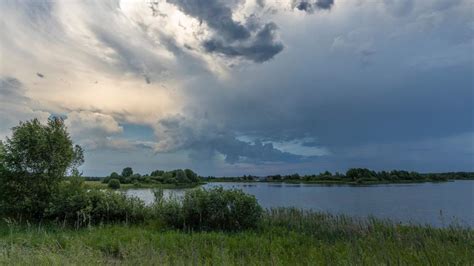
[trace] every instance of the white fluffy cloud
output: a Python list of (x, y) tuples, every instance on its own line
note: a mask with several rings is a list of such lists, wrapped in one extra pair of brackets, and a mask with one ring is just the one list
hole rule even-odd
[(115, 120), (113, 116), (89, 111), (75, 111), (67, 113), (67, 117), (65, 121), (66, 125), (69, 129), (73, 140), (84, 146), (88, 150), (106, 149), (117, 150), (149, 149), (153, 148), (154, 144), (153, 142), (139, 141), (126, 139), (121, 137), (120, 134), (123, 133), (123, 127)]

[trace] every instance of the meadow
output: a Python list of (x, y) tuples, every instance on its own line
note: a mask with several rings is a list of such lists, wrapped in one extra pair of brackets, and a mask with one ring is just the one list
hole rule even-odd
[(402, 225), (371, 218), (363, 220), (320, 213), (302, 211), (294, 209), (275, 209), (265, 211), (262, 219), (257, 228), (243, 231), (198, 231), (170, 229), (158, 220), (148, 221), (142, 224), (113, 224), (99, 225), (78, 229), (49, 224), (21, 225), (4, 220), (0, 226), (0, 264), (19, 265), (98, 265), (102, 264), (143, 265), (320, 265), (428, 265), (472, 265), (474, 261), (474, 230), (454, 226), (442, 229), (413, 225)]

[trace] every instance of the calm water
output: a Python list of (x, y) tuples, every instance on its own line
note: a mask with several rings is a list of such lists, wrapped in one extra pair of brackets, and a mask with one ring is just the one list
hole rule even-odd
[[(334, 186), (302, 184), (243, 183), (214, 183), (203, 185), (207, 187), (221, 186), (225, 188), (237, 188), (251, 194), (255, 195), (261, 205), (266, 208), (277, 207), (295, 207), (338, 214), (343, 214), (360, 217), (374, 216), (381, 218), (388, 218), (395, 221), (407, 223), (429, 224), (435, 226), (444, 226), (453, 222), (474, 227), (474, 181), (460, 181), (440, 183), (400, 184), (361, 186), (350, 186), (340, 185)], [(125, 192), (129, 195), (136, 196), (148, 203), (153, 202), (153, 194), (151, 189), (134, 189)], [(172, 195), (181, 196), (185, 190), (165, 190), (165, 197)]]

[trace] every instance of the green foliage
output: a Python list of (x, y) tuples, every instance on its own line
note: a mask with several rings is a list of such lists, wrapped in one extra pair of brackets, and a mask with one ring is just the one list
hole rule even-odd
[(177, 228), (199, 230), (237, 230), (253, 228), (257, 227), (262, 214), (262, 209), (254, 196), (246, 194), (240, 190), (224, 190), (222, 187), (210, 189), (198, 189), (187, 191), (186, 192), (182, 201), (171, 199), (167, 201), (157, 203), (155, 207), (160, 217), (170, 226)]
[(84, 160), (82, 147), (73, 145), (62, 118), (51, 118), (45, 126), (36, 119), (25, 122), (20, 122), (19, 126), (13, 127), (11, 138), (7, 138), (1, 149), (0, 202), (0, 212), (26, 218), (41, 219), (45, 210), (49, 205), (60, 184), (69, 170), (76, 169)]
[[(4, 156), (5, 158), (5, 149), (2, 141), (0, 139), (0, 181), (4, 181), (3, 180), (2, 176), (3, 178), (7, 173), (7, 165), (6, 167)], [(0, 203), (1, 205), (1, 200)], [(0, 209), (1, 211), (1, 207)]]
[(474, 260), (474, 229), (454, 227), (439, 229), (422, 226), (404, 226), (374, 219), (363, 221), (320, 213), (307, 212), (291, 209), (279, 209), (265, 212), (258, 229), (239, 232), (210, 232), (204, 231), (191, 233), (174, 230), (166, 230), (158, 223), (142, 223), (135, 225), (124, 225), (120, 224), (95, 226), (81, 229), (53, 226), (21, 225), (0, 221), (0, 265), (171, 265), (428, 265), (472, 265)]
[(183, 170), (179, 169), (180, 170), (176, 170), (176, 179), (178, 183), (189, 183), (190, 181), (191, 180), (187, 178), (186, 174)]
[(118, 174), (114, 172), (109, 176), (103, 179), (102, 182), (107, 184), (111, 178), (119, 179), (121, 184), (155, 184), (153, 183), (162, 184), (174, 184), (178, 185), (198, 183), (201, 181), (199, 176), (196, 173), (189, 169), (184, 170), (180, 169), (169, 171), (158, 170), (152, 171), (150, 175), (145, 175), (143, 176), (137, 173), (133, 174), (133, 170), (129, 167), (122, 170), (122, 175), (118, 175)]
[(123, 169), (122, 172), (122, 177), (129, 177), (133, 175), (133, 169), (131, 167), (127, 167)]
[(114, 172), (113, 171), (110, 175), (110, 178), (119, 179), (120, 177), (120, 175), (118, 173)]
[[(344, 175), (337, 172), (333, 175), (330, 171), (326, 171), (317, 175), (308, 175), (300, 176), (297, 174), (281, 176), (282, 175), (273, 175), (265, 177), (265, 181), (274, 182), (292, 182), (296, 183), (300, 182), (317, 183), (338, 183), (361, 184), (393, 183), (402, 182), (434, 182), (458, 179), (474, 179), (474, 173), (470, 172), (433, 173), (423, 174), (412, 171), (410, 172), (401, 170), (383, 171), (378, 172), (365, 168), (351, 168)], [(232, 182), (247, 181), (245, 175), (242, 177), (215, 178), (211, 177), (204, 179), (207, 181), (227, 181)]]
[(110, 179), (108, 182), (108, 187), (112, 189), (120, 189), (121, 184), (119, 180), (117, 179)]
[(59, 191), (55, 196), (53, 202), (47, 210), (45, 218), (55, 221), (62, 224), (72, 225), (79, 227), (96, 224), (107, 223), (114, 223), (119, 222), (132, 223), (143, 222), (148, 215), (149, 211), (140, 199), (126, 197), (124, 194), (111, 191), (105, 191), (92, 189), (88, 190), (84, 189), (82, 180), (74, 179), (62, 184)]
[(375, 172), (365, 168), (351, 168), (353, 169), (349, 169), (346, 173), (346, 177), (349, 178), (354, 181), (359, 180), (357, 179), (367, 178), (369, 179), (376, 176), (376, 174)]
[(155, 170), (151, 172), (150, 176), (155, 176), (153, 177), (161, 176), (166, 172), (162, 170)]
[(190, 181), (191, 182), (198, 182), (200, 181), (199, 177), (195, 172), (190, 169), (185, 169), (184, 171), (186, 176)]

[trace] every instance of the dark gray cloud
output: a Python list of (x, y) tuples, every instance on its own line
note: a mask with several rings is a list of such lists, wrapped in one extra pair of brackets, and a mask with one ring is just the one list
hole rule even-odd
[(257, 33), (252, 43), (248, 44), (228, 44), (222, 40), (216, 39), (206, 41), (203, 45), (207, 51), (222, 54), (231, 57), (242, 57), (260, 63), (269, 60), (275, 55), (282, 51), (284, 47), (282, 43), (275, 41), (275, 36), (276, 25), (273, 23), (268, 23)]
[(304, 157), (277, 149), (270, 143), (263, 143), (260, 141), (248, 142), (237, 139), (236, 135), (230, 131), (224, 128), (220, 128), (208, 122), (199, 119), (191, 119), (180, 116), (172, 116), (159, 121), (158, 126), (159, 129), (157, 134), (158, 140), (158, 151), (163, 152), (173, 152), (179, 150), (190, 150), (192, 159), (207, 160), (218, 153), (225, 155), (225, 161), (231, 164), (239, 162), (263, 163), (264, 162), (292, 162), (301, 160)]
[[(226, 88), (207, 99), (197, 97), (216, 121), (227, 120), (234, 131), (257, 136), (262, 139), (276, 141), (285, 141), (304, 138), (308, 136), (317, 138), (319, 143), (324, 146), (357, 145), (371, 141), (397, 141), (414, 140), (426, 137), (442, 137), (474, 131), (472, 107), (474, 103), (472, 79), (473, 66), (469, 66), (444, 68), (425, 72), (416, 71), (403, 75), (403, 80), (391, 81), (387, 83), (369, 79), (375, 75), (382, 75), (382, 70), (360, 73), (352, 77), (346, 76), (345, 80), (338, 80), (333, 74), (326, 77), (322, 74), (316, 76), (313, 72), (301, 69), (281, 78), (274, 76), (272, 80), (265, 80), (258, 84), (249, 85), (248, 89)], [(292, 92), (287, 91), (291, 86)]]
[(207, 52), (216, 53), (228, 57), (237, 57), (256, 62), (263, 62), (270, 59), (283, 50), (283, 44), (277, 38), (275, 33), (276, 25), (272, 22), (261, 25), (251, 15), (248, 19), (252, 23), (241, 23), (233, 19), (233, 14), (232, 5), (237, 5), (241, 1), (233, 2), (214, 0), (169, 0), (167, 1), (177, 6), (181, 11), (190, 16), (194, 17), (207, 24), (215, 33), (213, 37), (202, 44)]
[(315, 1), (299, 0), (293, 0), (292, 4), (292, 8), (295, 9), (309, 13), (313, 13), (317, 10), (330, 10), (334, 3), (334, 0), (319, 0)]
[(248, 39), (251, 34), (247, 28), (238, 22), (234, 21), (232, 17), (232, 9), (228, 6), (229, 2), (216, 0), (169, 0), (167, 1), (177, 6), (183, 12), (202, 21), (207, 23), (208, 26), (216, 31), (225, 39), (229, 41), (244, 40)]

